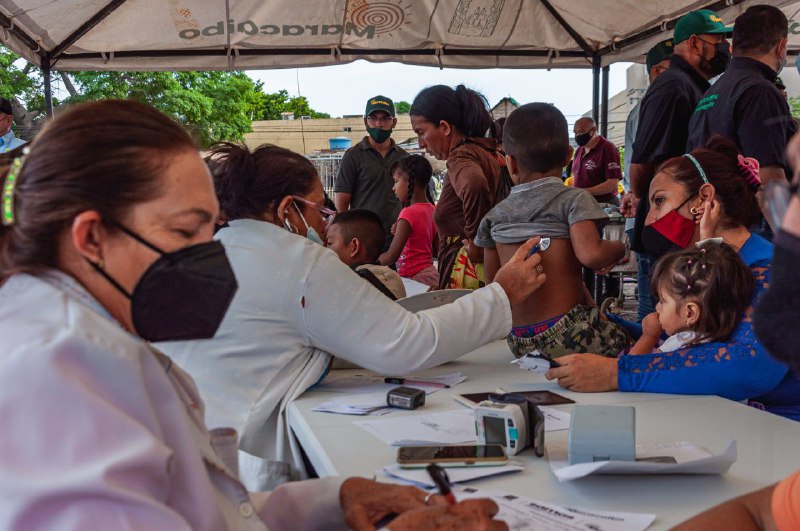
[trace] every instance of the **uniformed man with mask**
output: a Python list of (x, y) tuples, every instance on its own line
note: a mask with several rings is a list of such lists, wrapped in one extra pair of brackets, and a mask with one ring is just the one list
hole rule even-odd
[[(707, 91), (699, 102), (690, 122), (687, 152), (703, 146), (712, 135), (720, 134), (734, 140), (744, 156), (756, 159), (760, 165), (760, 175), (763, 185), (773, 182), (785, 182), (790, 172), (785, 155), (786, 146), (796, 130), (788, 103), (776, 85), (777, 77), (787, 59), (788, 19), (780, 9), (767, 5), (754, 5), (736, 19), (733, 33), (732, 60), (724, 75)], [(755, 231), (771, 240), (772, 232), (765, 221)]]
[(380, 216), (386, 235), (386, 244), (384, 250), (387, 249), (392, 238), (391, 227), (397, 220), (401, 205), (393, 191), (394, 184), (390, 171), (393, 164), (408, 155), (406, 151), (398, 147), (390, 137), (393, 130), (397, 123), (393, 101), (387, 97), (379, 95), (369, 99), (365, 108), (364, 123), (368, 134), (356, 145), (346, 151), (342, 159), (334, 185), (335, 196), (334, 200), (337, 211), (342, 212), (350, 209), (363, 208), (374, 212)]
[(640, 237), (649, 208), (647, 198), (648, 188), (658, 165), (667, 159), (684, 154), (689, 132), (689, 123), (697, 103), (709, 86), (708, 80), (721, 74), (726, 68), (730, 58), (729, 44), (725, 37), (731, 31), (712, 10), (697, 10), (684, 15), (676, 24), (673, 39), (674, 50), (669, 69), (657, 77), (641, 102), (639, 124), (635, 141), (633, 158), (630, 170), (630, 180), (636, 211), (636, 218), (632, 246), (639, 254), (639, 316), (654, 312), (655, 305), (650, 294), (649, 283), (650, 269), (657, 256), (652, 256)]

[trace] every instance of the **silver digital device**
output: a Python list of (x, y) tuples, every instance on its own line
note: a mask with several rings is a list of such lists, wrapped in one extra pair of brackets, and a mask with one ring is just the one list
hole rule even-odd
[(500, 403), (488, 400), (479, 403), (474, 410), (479, 444), (497, 444), (504, 447), (508, 455), (515, 455), (529, 445), (529, 431), (526, 412), (527, 404), (507, 403)]

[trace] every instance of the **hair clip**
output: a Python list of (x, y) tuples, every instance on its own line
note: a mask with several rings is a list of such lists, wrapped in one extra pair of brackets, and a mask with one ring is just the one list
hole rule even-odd
[(687, 265), (691, 265), (692, 264), (692, 260), (690, 257), (687, 261)]
[(13, 161), (8, 171), (3, 185), (2, 196), (2, 222), (3, 226), (9, 226), (13, 225), (15, 220), (14, 205), (14, 197), (20, 169), (22, 168), (26, 156), (29, 150), (25, 148), (22, 156), (16, 157)]
[(748, 184), (752, 189), (756, 190), (760, 187), (762, 182), (760, 178), (760, 164), (755, 158), (749, 157), (744, 157), (741, 153), (738, 157), (738, 166)]

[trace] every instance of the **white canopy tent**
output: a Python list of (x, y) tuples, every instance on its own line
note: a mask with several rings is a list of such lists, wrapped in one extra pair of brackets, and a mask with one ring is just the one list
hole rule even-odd
[(593, 98), (596, 119), (600, 100), (600, 71), (604, 73), (603, 101), (607, 101), (607, 65), (620, 61), (642, 61), (648, 48), (670, 35), (678, 18), (689, 11), (702, 8), (715, 10), (727, 24), (751, 4), (768, 3), (784, 8), (794, 21), (800, 6), (795, 0), (399, 0), (0, 0), (0, 41), (44, 71), (49, 102), (49, 70), (180, 70), (261, 69), (330, 65), (362, 60), (455, 68), (536, 68), (591, 67), (594, 71)]

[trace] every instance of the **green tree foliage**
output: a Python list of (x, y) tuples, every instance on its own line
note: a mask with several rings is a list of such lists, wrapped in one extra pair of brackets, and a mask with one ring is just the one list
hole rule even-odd
[(409, 102), (403, 101), (397, 101), (399, 102), (395, 102), (395, 109), (397, 114), (408, 114), (410, 111), (411, 105)]
[[(315, 111), (311, 108), (307, 99), (303, 96), (289, 97), (288, 91), (283, 90), (273, 93), (268, 93), (260, 92), (255, 118), (257, 120), (278, 120), (282, 118), (280, 113), (287, 112), (292, 112), (297, 119), (303, 116), (309, 116), (312, 118), (330, 118), (329, 114)], [(258, 90), (264, 85), (259, 81), (257, 85)]]
[(792, 116), (795, 117), (800, 117), (800, 97), (792, 97), (794, 98), (789, 98), (788, 102), (790, 107)]
[[(294, 112), (297, 117), (330, 118), (327, 114), (314, 111), (305, 97), (290, 98), (287, 91), (283, 90), (271, 94), (264, 92), (264, 83), (255, 81), (243, 72), (205, 71), (199, 72), (73, 72), (64, 82), (69, 84), (70, 96), (63, 102), (54, 101), (54, 105), (114, 98), (133, 98), (150, 104), (181, 122), (193, 131), (203, 146), (222, 140), (240, 141), (250, 131), (252, 121), (262, 119), (280, 119), (281, 112)], [(43, 80), (39, 69), (23, 62), (16, 54), (0, 46), (0, 96), (17, 101), (27, 112), (14, 113), (20, 131), (35, 130), (37, 122), (44, 118)], [(60, 74), (53, 72), (54, 83)]]

